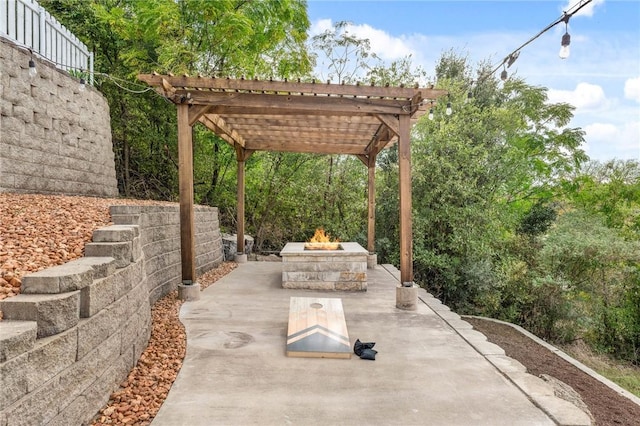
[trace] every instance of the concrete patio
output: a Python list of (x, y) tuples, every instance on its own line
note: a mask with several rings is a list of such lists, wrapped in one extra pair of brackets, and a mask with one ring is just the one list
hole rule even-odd
[[(571, 404), (554, 396), (553, 389), (540, 379), (527, 374), (519, 363), (505, 356), (502, 349), (486, 341), (485, 337), (421, 289), (417, 311), (405, 311), (394, 308), (399, 272), (390, 266), (380, 266), (368, 271), (368, 292), (328, 292), (282, 288), (282, 264), (249, 261), (202, 292), (200, 301), (185, 302), (179, 315), (187, 330), (187, 354), (182, 368), (163, 406), (153, 422), (153, 426), (176, 425), (410, 425), (589, 425), (589, 417)], [(351, 345), (357, 339), (376, 342), (376, 361), (361, 360), (355, 355), (350, 359), (298, 358), (285, 356), (289, 300), (293, 296), (342, 298)]]

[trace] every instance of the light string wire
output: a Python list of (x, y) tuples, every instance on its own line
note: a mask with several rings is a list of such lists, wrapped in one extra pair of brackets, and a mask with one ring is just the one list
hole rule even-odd
[(485, 80), (488, 76), (492, 75), (501, 67), (505, 66), (510, 67), (518, 57), (520, 53), (520, 51), (550, 29), (563, 22), (568, 23), (569, 19), (588, 4), (592, 2), (592, 0), (582, 0), (575, 4), (570, 10), (566, 11), (558, 18), (548, 25), (543, 29), (524, 43), (515, 49), (510, 53), (490, 72), (478, 81), (479, 83)]
[[(145, 85), (118, 77), (113, 76), (109, 74), (95, 71), (92, 72), (80, 67), (76, 67), (54, 61), (36, 54), (30, 49), (31, 57), (32, 61), (34, 56), (41, 60), (54, 65), (62, 70), (67, 72), (72, 71), (80, 73), (80, 79), (84, 80), (84, 77), (90, 75), (104, 77), (108, 79), (119, 88), (127, 92), (134, 94), (142, 94), (154, 90), (153, 87), (149, 87)], [(142, 90), (134, 90), (124, 86), (124, 83), (142, 88)], [(77, 77), (72, 74), (70, 75)]]

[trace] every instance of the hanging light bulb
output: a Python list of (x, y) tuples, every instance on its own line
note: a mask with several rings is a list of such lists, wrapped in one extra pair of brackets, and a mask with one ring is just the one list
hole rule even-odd
[(433, 108), (430, 108), (429, 112), (428, 117), (429, 120), (433, 120), (434, 118)]
[(467, 103), (471, 102), (471, 101), (473, 97), (473, 94), (470, 90), (467, 94), (467, 98), (465, 99), (465, 103)]
[(561, 59), (565, 59), (569, 57), (570, 51), (569, 44), (570, 46), (570, 36), (568, 33), (568, 23), (571, 16), (565, 12), (561, 22), (565, 22), (565, 33), (562, 37), (561, 42), (561, 48), (559, 52), (559, 56)]
[(83, 76), (82, 78), (81, 76), (79, 86), (78, 88), (80, 92), (84, 92), (86, 88), (86, 82)]
[(451, 115), (452, 113), (452, 107), (451, 102), (447, 102), (446, 112), (445, 110), (445, 112), (447, 116)]
[(501, 73), (500, 77), (502, 81), (506, 81), (508, 76), (508, 75), (505, 67)]
[(35, 63), (35, 62), (32, 58), (31, 60), (30, 58), (28, 66), (29, 68), (28, 74), (29, 72), (29, 77), (32, 78), (36, 77), (37, 73), (37, 69)]
[(561, 42), (561, 47), (559, 52), (559, 56), (561, 59), (565, 59), (569, 57), (570, 53), (570, 36), (567, 31), (562, 37)]

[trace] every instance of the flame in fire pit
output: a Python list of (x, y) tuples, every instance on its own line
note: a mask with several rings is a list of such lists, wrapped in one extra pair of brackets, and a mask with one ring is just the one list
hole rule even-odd
[(310, 250), (339, 250), (340, 248), (339, 239), (332, 241), (330, 235), (326, 233), (323, 228), (317, 228), (314, 235), (309, 242), (305, 243), (305, 249)]

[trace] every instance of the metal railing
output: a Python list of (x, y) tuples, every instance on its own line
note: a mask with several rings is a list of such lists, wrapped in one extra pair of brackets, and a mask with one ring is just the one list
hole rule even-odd
[(93, 83), (94, 60), (93, 53), (73, 34), (53, 17), (35, 0), (0, 0), (0, 37), (4, 37), (32, 51), (34, 55), (52, 62), (57, 68), (67, 71), (83, 71), (87, 73), (87, 83)]

